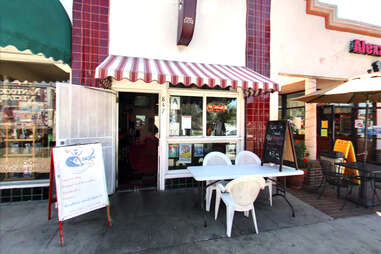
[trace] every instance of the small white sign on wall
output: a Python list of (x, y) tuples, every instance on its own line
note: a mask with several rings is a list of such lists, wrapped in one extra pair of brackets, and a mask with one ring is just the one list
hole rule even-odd
[(59, 221), (63, 221), (109, 205), (106, 183), (102, 147), (98, 142), (97, 144), (92, 144), (68, 146), (53, 148), (53, 153), (56, 189), (58, 208), (58, 217)]
[(354, 127), (357, 128), (364, 128), (364, 121), (361, 119), (355, 119)]

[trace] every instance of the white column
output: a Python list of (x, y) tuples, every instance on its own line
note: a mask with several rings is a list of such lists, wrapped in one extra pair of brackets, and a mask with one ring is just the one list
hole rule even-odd
[(159, 95), (159, 104), (160, 130), (159, 153), (158, 177), (159, 186), (158, 190), (165, 190), (165, 177), (168, 170), (168, 141), (167, 143), (168, 128), (169, 128), (167, 123), (170, 121), (168, 120), (169, 114), (169, 100), (168, 89), (169, 85), (167, 84), (163, 85)]
[[(306, 103), (305, 106), (305, 143), (307, 151), (309, 154), (309, 159), (316, 160), (317, 146), (317, 108), (316, 103)], [(305, 93), (306, 95), (315, 91), (316, 91), (316, 79), (306, 79), (305, 82)]]
[(270, 109), (269, 120), (278, 120), (279, 96), (279, 92), (275, 92), (270, 94)]

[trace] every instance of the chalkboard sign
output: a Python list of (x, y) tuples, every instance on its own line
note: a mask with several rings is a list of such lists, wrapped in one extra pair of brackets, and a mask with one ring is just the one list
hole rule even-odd
[(268, 121), (267, 125), (266, 130), (262, 160), (262, 165), (265, 163), (273, 163), (279, 165), (279, 170), (281, 171), (284, 159), (295, 163), (296, 170), (298, 167), (295, 152), (294, 144), (290, 125), (288, 121)]

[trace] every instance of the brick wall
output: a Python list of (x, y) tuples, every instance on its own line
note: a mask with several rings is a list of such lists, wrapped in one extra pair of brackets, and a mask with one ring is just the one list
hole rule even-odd
[(72, 40), (72, 83), (88, 86), (100, 86), (99, 82), (94, 79), (95, 69), (104, 59), (108, 55), (109, 33), (109, 23), (108, 19), (109, 11), (109, 0), (73, 0), (73, 17)]
[[(270, 74), (270, 12), (271, 0), (247, 0), (247, 31), (246, 54), (246, 66), (268, 77)], [(252, 151), (261, 157), (262, 153), (265, 130), (266, 124), (269, 119), (270, 96), (268, 94), (254, 97), (248, 97), (246, 101), (245, 113), (246, 117), (246, 121), (245, 125), (246, 129), (246, 149)]]

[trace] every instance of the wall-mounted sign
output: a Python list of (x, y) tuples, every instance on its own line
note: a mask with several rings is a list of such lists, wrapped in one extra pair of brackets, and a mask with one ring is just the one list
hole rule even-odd
[(170, 100), (171, 110), (179, 110), (180, 108), (180, 97), (171, 97)]
[(361, 40), (355, 39), (350, 42), (350, 52), (353, 53), (368, 55), (377, 56), (381, 56), (381, 45), (371, 44), (372, 43), (367, 43), (363, 40)]
[(3, 103), (5, 101), (16, 101), (35, 102), (37, 101), (42, 102), (46, 100), (47, 96), (47, 87), (41, 88), (42, 87), (20, 86), (13, 85), (9, 86), (3, 86), (0, 90), (0, 103)]
[(222, 104), (208, 104), (207, 107), (207, 111), (210, 112), (214, 111), (217, 112), (225, 112), (227, 110), (227, 106)]
[(193, 37), (194, 29), (195, 25), (196, 13), (197, 0), (179, 0), (178, 22), (177, 39), (177, 45), (181, 45), (188, 46), (191, 41)]

